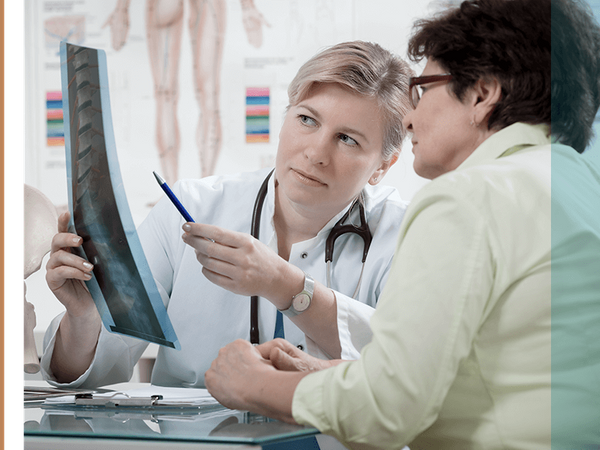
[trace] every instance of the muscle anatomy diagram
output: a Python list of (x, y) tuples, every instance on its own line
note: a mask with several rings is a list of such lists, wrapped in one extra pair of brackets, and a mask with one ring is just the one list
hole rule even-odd
[[(200, 110), (196, 133), (196, 141), (199, 153), (201, 172), (202, 177), (213, 174), (222, 145), (222, 128), (219, 108), (221, 68), (226, 28), (227, 0), (146, 0), (146, 34), (156, 105), (156, 139), (163, 176), (170, 185), (177, 180), (180, 143), (180, 133), (177, 112), (179, 92), (178, 76), (181, 44), (184, 25), (185, 7), (184, 3), (188, 3), (188, 26), (192, 55), (195, 97)], [(125, 45), (129, 29), (129, 5), (131, 0), (117, 0), (117, 5), (105, 24), (110, 26), (112, 47), (118, 51)], [(262, 25), (270, 26), (254, 5), (254, 0), (239, 0), (242, 8), (244, 29), (249, 43), (257, 49), (262, 45)]]

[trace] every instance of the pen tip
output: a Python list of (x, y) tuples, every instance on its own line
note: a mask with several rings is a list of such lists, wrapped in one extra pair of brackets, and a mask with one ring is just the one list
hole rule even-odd
[(153, 173), (158, 183), (162, 185), (163, 183), (164, 185), (164, 181), (154, 170)]

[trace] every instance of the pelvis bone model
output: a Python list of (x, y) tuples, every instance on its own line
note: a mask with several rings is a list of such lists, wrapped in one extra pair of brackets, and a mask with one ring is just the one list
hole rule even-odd
[(22, 317), (21, 324), (21, 370), (28, 373), (34, 373), (39, 372), (40, 366), (33, 333), (36, 324), (34, 306), (25, 299), (27, 287), (24, 282), (30, 275), (38, 271), (42, 265), (42, 261), (51, 248), (52, 238), (58, 231), (58, 217), (56, 208), (48, 198), (38, 190), (23, 183), (21, 190), (22, 231), (21, 236), (21, 295), (23, 304), (21, 310)]

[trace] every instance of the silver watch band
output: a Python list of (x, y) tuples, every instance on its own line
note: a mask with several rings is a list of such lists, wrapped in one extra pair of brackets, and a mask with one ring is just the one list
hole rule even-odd
[(291, 301), (290, 307), (284, 310), (280, 310), (281, 313), (290, 318), (298, 315), (302, 313), (307, 310), (311, 303), (314, 292), (314, 279), (309, 275), (305, 273), (304, 284), (303, 290), (292, 298), (292, 303)]

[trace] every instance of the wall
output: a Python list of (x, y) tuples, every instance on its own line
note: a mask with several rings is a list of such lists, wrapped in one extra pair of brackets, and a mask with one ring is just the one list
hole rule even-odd
[[(144, 0), (131, 0), (129, 11), (129, 28), (124, 45), (117, 51), (111, 43), (111, 28), (105, 25), (118, 1), (70, 0), (32, 0), (26, 3), (25, 20), (26, 101), (25, 106), (25, 182), (41, 190), (62, 210), (66, 208), (67, 196), (64, 148), (55, 134), (63, 127), (55, 117), (61, 89), (58, 44), (65, 37), (71, 42), (104, 50), (107, 56), (113, 123), (122, 177), (135, 224), (139, 224), (162, 194), (152, 175), (153, 170), (166, 175), (160, 163), (155, 135), (155, 113), (159, 108), (155, 101), (149, 49), (147, 35), (150, 27)], [(445, 1), (349, 0), (255, 0), (255, 6), (267, 23), (262, 25), (262, 42), (254, 30), (252, 46), (243, 25), (244, 13), (240, 0), (227, 0), (225, 12), (219, 108), (223, 126), (223, 143), (214, 173), (246, 171), (272, 165), (276, 151), (278, 134), (287, 102), (287, 85), (301, 64), (320, 49), (345, 40), (359, 39), (377, 42), (404, 57), (411, 25), (414, 19), (440, 7)], [(202, 114), (195, 92), (191, 38), (194, 34), (188, 28), (189, 4), (184, 2), (179, 65), (174, 64), (174, 49), (165, 52), (164, 62), (169, 68), (178, 67), (174, 74), (165, 69), (161, 75), (176, 78), (179, 87), (177, 115), (182, 147), (178, 159), (178, 178), (199, 177), (202, 171), (195, 131)], [(247, 87), (269, 87), (269, 142), (246, 143), (245, 95)], [(42, 334), (50, 320), (64, 309), (48, 290), (42, 269), (27, 279), (27, 297), (36, 307), (38, 325), (36, 331)], [(397, 187), (404, 198), (409, 199), (426, 181), (414, 174), (409, 141), (405, 146), (400, 159), (383, 181)], [(216, 59), (200, 61), (203, 67), (214, 68)], [(209, 43), (216, 33), (209, 31), (202, 42)], [(171, 44), (174, 38), (172, 30), (169, 36)]]
[[(256, 169), (272, 163), (277, 147), (277, 131), (281, 124), (287, 100), (285, 89), (300, 65), (321, 48), (344, 40), (359, 39), (374, 41), (404, 57), (412, 21), (442, 7), (451, 0), (285, 0), (255, 0), (255, 6), (269, 24), (262, 27), (262, 44), (258, 47), (251, 45), (244, 30), (242, 4), (237, 0), (227, 0), (226, 20), (220, 93), (220, 108), (223, 125), (223, 143), (215, 174)], [(156, 105), (150, 68), (144, 0), (131, 0), (127, 41), (119, 51), (112, 48), (110, 28), (103, 26), (117, 4), (116, 0), (101, 2), (90, 0), (32, 0), (25, 3), (25, 160), (24, 182), (41, 189), (57, 206), (64, 208), (67, 203), (64, 146), (48, 145), (48, 93), (60, 91), (59, 57), (56, 53), (61, 32), (71, 41), (103, 49), (107, 54), (114, 125), (121, 170), (134, 221), (139, 224), (161, 194), (152, 176), (152, 170), (161, 171), (154, 134)], [(190, 13), (189, 4), (185, 2), (178, 80), (180, 92), (178, 114), (181, 133), (181, 150), (179, 160), (179, 178), (198, 177), (201, 172), (195, 129), (201, 113), (194, 92), (190, 36), (186, 21)], [(245, 143), (245, 88), (252, 86), (270, 87), (269, 143)], [(36, 331), (42, 334), (50, 322), (63, 308), (48, 290), (44, 278), (43, 269), (27, 280), (28, 298), (36, 307), (38, 325)], [(412, 169), (412, 152), (407, 142), (398, 161), (383, 181), (397, 187), (403, 197), (409, 200), (426, 181), (418, 177)], [(587, 157), (600, 159), (599, 138)], [(600, 0), (588, 0), (596, 15), (600, 17)], [(600, 114), (594, 126), (600, 135)]]

